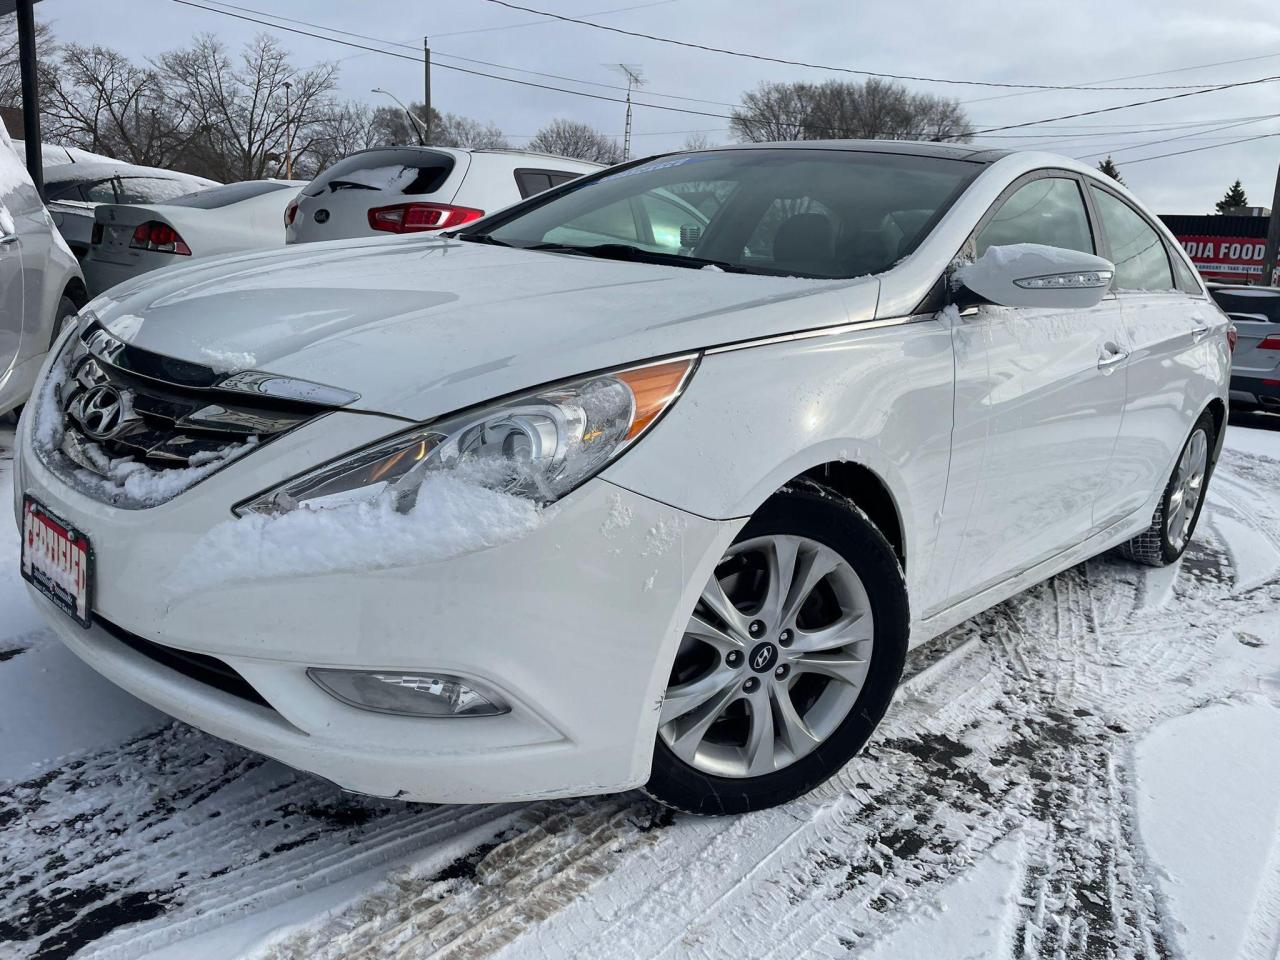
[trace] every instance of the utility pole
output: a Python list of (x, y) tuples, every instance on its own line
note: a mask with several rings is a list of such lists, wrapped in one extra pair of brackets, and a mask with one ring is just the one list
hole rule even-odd
[(1278, 167), (1275, 189), (1271, 208), (1271, 212), (1263, 262), (1262, 285), (1269, 286), (1276, 284), (1275, 273), (1280, 252), (1280, 167)]
[(428, 37), (424, 36), (423, 40), (424, 60), (424, 106), (427, 146), (431, 141), (432, 104), (431, 87), (431, 52), (429, 46)]
[(25, 153), (28, 171), (41, 198), (45, 198), (38, 92), (35, 24), (33, 8), (35, 0), (17, 0), (16, 13), (18, 31), (21, 92), (23, 103)]
[(633, 65), (618, 63), (616, 68), (627, 78), (626, 112), (624, 133), (623, 156), (622, 161), (626, 162), (629, 158), (630, 146), (632, 131), (632, 88), (642, 86), (645, 82), (640, 73), (640, 68)]
[(291, 120), (290, 99), (291, 81), (285, 81), (283, 85), (285, 90), (285, 115), (286, 139), (285, 180), (292, 180), (292, 154), (293, 132)]

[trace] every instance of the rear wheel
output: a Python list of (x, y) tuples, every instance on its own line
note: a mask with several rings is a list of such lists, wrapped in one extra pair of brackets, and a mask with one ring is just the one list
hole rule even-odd
[(1175, 465), (1151, 524), (1146, 531), (1120, 547), (1121, 554), (1131, 560), (1148, 565), (1161, 566), (1169, 564), (1181, 557), (1190, 541), (1202, 510), (1211, 470), (1210, 457), (1215, 435), (1214, 420), (1207, 410), (1195, 424)]
[(712, 814), (740, 813), (790, 801), (832, 776), (862, 747), (886, 710), (902, 671), (908, 636), (907, 598), (902, 572), (891, 546), (863, 513), (825, 488), (807, 483), (774, 496), (755, 515), (726, 552), (703, 591), (679, 647), (661, 709), (652, 776), (645, 789), (658, 800), (689, 812)]

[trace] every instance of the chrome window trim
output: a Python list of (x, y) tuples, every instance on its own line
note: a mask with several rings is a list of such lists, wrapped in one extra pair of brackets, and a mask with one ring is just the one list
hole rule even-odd
[(936, 319), (938, 313), (919, 313), (898, 317), (875, 319), (809, 329), (790, 333), (727, 343), (708, 348), (703, 352), (707, 356), (780, 343), (840, 335), (861, 330), (880, 329), (927, 321)]

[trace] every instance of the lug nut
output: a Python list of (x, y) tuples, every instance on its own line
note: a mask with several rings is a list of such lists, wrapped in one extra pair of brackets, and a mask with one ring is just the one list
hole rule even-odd
[(726, 664), (730, 667), (739, 667), (743, 661), (743, 654), (740, 652), (735, 650), (728, 653), (725, 658)]
[(782, 664), (777, 667), (774, 674), (776, 679), (781, 680), (785, 679), (789, 673), (789, 666), (786, 664)]
[(765, 625), (763, 621), (759, 620), (754, 620), (749, 624), (748, 631), (752, 637), (759, 637), (765, 630)]
[(748, 693), (754, 692), (759, 686), (758, 678), (752, 677), (746, 680), (743, 686), (743, 690)]
[(784, 647), (789, 647), (793, 641), (793, 632), (789, 629), (784, 629), (779, 636), (779, 644)]

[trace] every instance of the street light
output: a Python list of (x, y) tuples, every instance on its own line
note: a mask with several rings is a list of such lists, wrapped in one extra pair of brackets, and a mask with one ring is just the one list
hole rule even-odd
[(372, 88), (371, 93), (386, 95), (399, 105), (412, 124), (417, 132), (419, 139), (421, 145), (426, 146), (427, 144), (424, 134), (425, 129), (420, 120), (392, 93), (382, 88)]
[(285, 117), (286, 135), (285, 180), (292, 180), (292, 128), (290, 108), (290, 94), (292, 82), (286, 80), (283, 84), (285, 91)]

